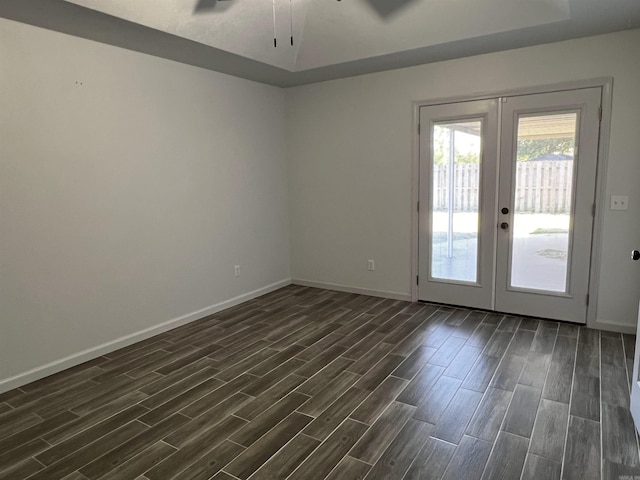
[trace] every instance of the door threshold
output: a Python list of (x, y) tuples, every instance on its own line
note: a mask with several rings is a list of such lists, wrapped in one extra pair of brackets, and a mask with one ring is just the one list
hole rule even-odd
[(473, 311), (477, 311), (501, 315), (507, 316), (511, 316), (529, 319), (538, 320), (551, 321), (563, 324), (587, 327), (586, 323), (573, 322), (554, 318), (549, 318), (537, 316), (511, 313), (487, 309), (464, 306), (440, 302), (418, 300), (418, 303), (426, 305), (432, 305)]

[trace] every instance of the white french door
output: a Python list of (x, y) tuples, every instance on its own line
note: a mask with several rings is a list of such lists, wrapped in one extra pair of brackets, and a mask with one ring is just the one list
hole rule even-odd
[(585, 323), (588, 297), (601, 96), (600, 87), (576, 90), (429, 106), (420, 108), (421, 136), (420, 140), (419, 299), (506, 312)]
[(424, 107), (420, 108), (421, 126), (420, 153), (419, 275), (419, 299), (493, 310), (493, 295), (496, 231), (493, 219), (497, 193), (496, 186), (498, 143), (498, 99)]

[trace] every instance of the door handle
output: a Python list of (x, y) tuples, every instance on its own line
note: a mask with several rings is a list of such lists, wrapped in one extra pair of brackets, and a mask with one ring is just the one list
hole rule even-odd
[(633, 250), (632, 253), (632, 260), (636, 261), (640, 260), (640, 251), (636, 250)]
[[(510, 225), (506, 222), (502, 222), (500, 225), (500, 228), (504, 230), (508, 230), (509, 226)], [(639, 253), (640, 255), (640, 252)]]

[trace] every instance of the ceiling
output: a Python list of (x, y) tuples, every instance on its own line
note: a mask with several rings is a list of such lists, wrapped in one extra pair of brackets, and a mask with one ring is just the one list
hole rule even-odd
[[(94, 40), (270, 84), (284, 87), (467, 56), (640, 27), (640, 0), (290, 0), (275, 0), (275, 30), (278, 46), (274, 48), (274, 13), (272, 0), (123, 0), (0, 0), (0, 16)], [(292, 31), (295, 44), (289, 44)]]

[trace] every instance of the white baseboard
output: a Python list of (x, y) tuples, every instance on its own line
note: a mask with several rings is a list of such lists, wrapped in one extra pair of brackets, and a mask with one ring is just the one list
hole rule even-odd
[(600, 320), (595, 321), (588, 324), (589, 328), (602, 330), (635, 335), (636, 333), (637, 326), (633, 325), (623, 324), (614, 323)]
[[(291, 279), (291, 284), (337, 291), (351, 293), (401, 300), (408, 301), (412, 301), (411, 295), (397, 292), (381, 291), (324, 282), (300, 279)], [(595, 321), (588, 325), (589, 328), (635, 335), (637, 326), (604, 321)]]
[(285, 279), (280, 281), (230, 299), (148, 328), (119, 338), (54, 361), (8, 378), (0, 380), (0, 393), (5, 392), (48, 376), (138, 342), (221, 311), (291, 284), (291, 279)]
[(411, 295), (403, 293), (396, 292), (382, 291), (362, 288), (330, 283), (313, 281), (300, 279), (292, 279), (291, 283), (297, 285), (338, 291), (342, 292), (359, 294), (392, 299), (398, 300), (411, 301)]

